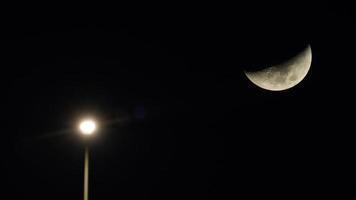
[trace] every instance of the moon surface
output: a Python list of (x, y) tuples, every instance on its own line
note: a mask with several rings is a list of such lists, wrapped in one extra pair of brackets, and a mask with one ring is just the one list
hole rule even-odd
[(299, 83), (304, 79), (308, 72), (310, 68), (312, 59), (312, 52), (309, 44), (305, 49), (287, 61), (281, 64), (273, 66), (257, 71), (252, 72), (244, 71), (249, 80), (258, 86), (264, 89), (274, 91), (279, 91), (288, 89), (293, 87)]

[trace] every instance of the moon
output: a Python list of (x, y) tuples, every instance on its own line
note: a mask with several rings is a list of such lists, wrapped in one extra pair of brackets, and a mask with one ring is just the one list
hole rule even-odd
[(305, 49), (292, 58), (281, 64), (273, 66), (257, 71), (251, 72), (245, 70), (245, 74), (251, 82), (260, 87), (267, 90), (276, 91), (286, 90), (295, 86), (303, 80), (307, 74), (310, 68), (312, 59), (312, 52), (309, 44)]

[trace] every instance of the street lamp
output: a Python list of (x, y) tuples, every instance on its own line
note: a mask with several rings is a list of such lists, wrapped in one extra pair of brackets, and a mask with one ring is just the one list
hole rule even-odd
[(85, 119), (87, 120), (84, 120), (80, 123), (79, 128), (82, 133), (82, 134), (86, 135), (90, 135), (94, 133), (96, 129), (96, 125), (95, 121), (90, 119)]
[[(85, 150), (84, 169), (84, 195), (83, 193), (84, 200), (88, 200), (89, 182), (89, 148), (87, 144), (86, 143)], [(81, 121), (79, 125), (79, 129), (82, 134), (87, 137), (91, 135), (95, 132), (97, 127), (95, 121), (90, 119), (86, 119), (86, 120)]]

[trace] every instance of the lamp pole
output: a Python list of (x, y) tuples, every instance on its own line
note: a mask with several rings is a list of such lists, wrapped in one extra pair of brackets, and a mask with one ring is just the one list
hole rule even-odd
[(83, 193), (84, 200), (88, 200), (89, 184), (89, 148), (87, 145), (85, 148), (84, 168), (84, 195)]

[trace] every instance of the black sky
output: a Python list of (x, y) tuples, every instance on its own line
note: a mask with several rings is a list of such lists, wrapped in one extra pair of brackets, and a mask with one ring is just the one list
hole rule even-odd
[[(103, 124), (96, 139), (91, 145), (90, 198), (95, 199), (241, 199), (269, 198), (280, 199), (351, 199), (355, 187), (353, 131), (353, 86), (354, 22), (354, 11), (346, 4), (299, 4), (260, 4), (166, 4), (131, 6), (97, 6), (93, 9), (70, 6), (64, 10), (54, 5), (49, 9), (26, 9), (6, 12), (1, 20), (1, 73), (3, 129), (1, 143), (1, 172), (2, 194), (10, 199), (82, 199), (83, 140), (76, 134), (76, 122), (84, 114), (94, 114)], [(302, 50), (309, 43), (313, 51), (313, 64), (305, 80), (290, 90), (274, 93), (260, 89), (247, 80), (243, 72), (282, 62)]]

